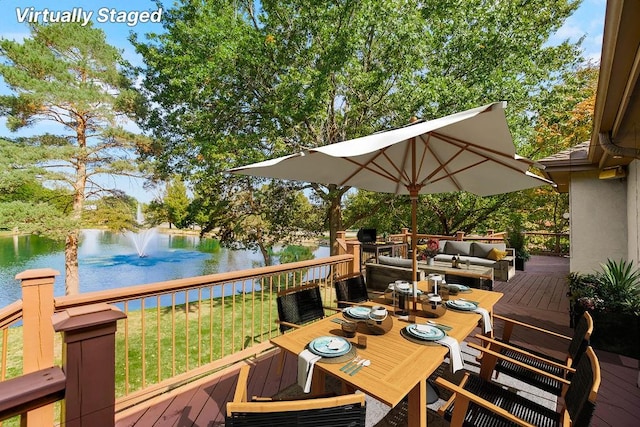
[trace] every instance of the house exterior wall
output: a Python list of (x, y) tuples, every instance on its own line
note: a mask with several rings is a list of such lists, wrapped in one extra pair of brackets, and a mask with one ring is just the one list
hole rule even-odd
[(570, 231), (571, 247), (570, 272), (590, 273), (600, 269), (600, 264), (605, 263), (607, 259), (627, 259), (629, 251), (628, 243), (628, 215), (627, 196), (628, 180), (613, 179), (609, 180), (599, 180), (597, 171), (575, 172), (571, 174), (569, 195), (570, 199)]
[(628, 166), (627, 189), (627, 198), (628, 246), (628, 254), (627, 259), (633, 262), (636, 266), (640, 266), (640, 161), (635, 160)]

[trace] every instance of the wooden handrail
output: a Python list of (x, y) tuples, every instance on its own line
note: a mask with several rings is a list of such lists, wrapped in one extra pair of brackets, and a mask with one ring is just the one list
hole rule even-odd
[(0, 421), (4, 420), (23, 413), (49, 404), (64, 398), (66, 378), (64, 373), (60, 367), (51, 367), (45, 369), (7, 380), (0, 383)]
[(57, 311), (76, 306), (99, 303), (113, 303), (131, 299), (143, 298), (160, 294), (166, 294), (198, 288), (204, 286), (245, 280), (260, 276), (265, 276), (273, 274), (279, 274), (322, 265), (329, 263), (337, 263), (352, 260), (352, 255), (338, 255), (330, 257), (271, 266), (193, 277), (133, 286), (123, 288), (91, 292), (55, 298), (55, 307)]
[(6, 306), (0, 310), (0, 330), (6, 328), (22, 318), (22, 309), (23, 305), (22, 300), (18, 300)]

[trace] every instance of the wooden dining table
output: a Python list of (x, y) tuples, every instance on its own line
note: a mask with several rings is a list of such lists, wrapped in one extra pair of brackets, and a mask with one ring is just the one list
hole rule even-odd
[[(370, 365), (361, 369), (353, 376), (340, 370), (346, 363), (331, 363), (327, 360), (320, 359), (315, 365), (312, 381), (312, 393), (324, 393), (325, 383), (325, 375), (330, 375), (340, 380), (347, 390), (360, 390), (387, 405), (394, 408), (408, 395), (408, 425), (412, 427), (417, 426), (426, 426), (427, 379), (442, 363), (444, 358), (448, 355), (448, 347), (434, 343), (420, 343), (403, 337), (400, 331), (410, 323), (406, 318), (391, 315), (393, 307), (389, 301), (380, 299), (362, 304), (370, 306), (384, 304), (389, 311), (392, 322), (390, 330), (380, 335), (371, 333), (365, 321), (359, 323), (356, 337), (348, 339), (356, 349), (358, 357), (370, 359)], [(323, 336), (344, 336), (340, 325), (332, 320), (337, 317), (342, 318), (344, 314), (338, 313), (271, 339), (273, 344), (295, 355), (301, 353), (313, 339)], [(460, 342), (467, 338), (478, 325), (481, 315), (474, 312), (463, 312), (449, 309), (440, 317), (432, 320), (451, 327), (447, 334)], [(503, 294), (498, 292), (472, 289), (470, 293), (462, 293), (450, 299), (461, 298), (478, 302), (480, 307), (492, 312), (494, 306)], [(423, 311), (413, 311), (416, 323), (425, 323), (429, 319)], [(366, 335), (366, 348), (358, 347), (357, 342), (359, 335)], [(426, 289), (427, 282), (419, 282), (419, 289)]]

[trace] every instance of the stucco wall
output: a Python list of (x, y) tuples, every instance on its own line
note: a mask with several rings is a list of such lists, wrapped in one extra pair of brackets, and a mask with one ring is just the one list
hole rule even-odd
[(636, 160), (628, 166), (627, 193), (628, 242), (628, 260), (633, 261), (636, 266), (640, 266), (640, 214), (640, 162)]
[(628, 245), (627, 194), (628, 180), (613, 179), (609, 180), (599, 180), (597, 171), (592, 172), (576, 172), (571, 175), (569, 196), (570, 200), (570, 230), (571, 248), (570, 271), (575, 272), (590, 273), (599, 268), (608, 258), (616, 260), (627, 259), (629, 249)]

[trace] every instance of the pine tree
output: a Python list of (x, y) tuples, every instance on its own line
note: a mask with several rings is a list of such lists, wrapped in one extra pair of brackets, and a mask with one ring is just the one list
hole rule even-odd
[[(123, 126), (128, 118), (133, 118), (142, 106), (137, 92), (122, 70), (127, 66), (118, 50), (107, 43), (104, 32), (89, 25), (63, 23), (47, 25), (30, 24), (31, 36), (22, 42), (0, 39), (0, 74), (13, 94), (0, 97), (0, 114), (7, 117), (7, 127), (13, 131), (39, 123), (54, 123), (58, 134), (45, 134), (14, 143), (24, 145), (24, 150), (40, 150), (45, 155), (37, 165), (48, 172), (41, 178), (69, 189), (72, 199), (66, 223), (65, 252), (65, 283), (67, 295), (79, 292), (78, 251), (81, 216), (86, 198), (105, 191), (93, 178), (100, 174), (138, 175), (135, 164), (131, 159), (135, 149), (143, 150), (146, 140), (125, 130)], [(11, 228), (20, 229), (25, 226), (27, 217), (19, 215), (10, 219)], [(29, 231), (46, 232), (48, 225), (44, 220), (38, 229)]]

